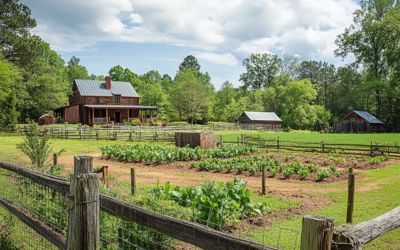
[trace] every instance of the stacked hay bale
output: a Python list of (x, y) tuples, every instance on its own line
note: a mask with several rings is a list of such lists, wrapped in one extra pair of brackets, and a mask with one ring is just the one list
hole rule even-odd
[(48, 125), (55, 124), (56, 120), (53, 115), (48, 114), (44, 114), (46, 115), (42, 115), (39, 119), (39, 125)]

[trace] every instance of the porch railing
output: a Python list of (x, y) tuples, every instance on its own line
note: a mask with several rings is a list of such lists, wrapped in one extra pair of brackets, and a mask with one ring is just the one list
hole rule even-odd
[[(95, 117), (94, 120), (95, 125), (97, 123), (103, 124), (107, 123), (107, 118), (105, 117)], [(93, 124), (93, 118), (89, 118), (89, 123), (92, 124)]]

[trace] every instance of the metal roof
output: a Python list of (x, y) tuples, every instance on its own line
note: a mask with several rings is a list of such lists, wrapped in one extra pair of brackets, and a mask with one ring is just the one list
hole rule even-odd
[(244, 112), (249, 119), (253, 121), (281, 121), (281, 119), (273, 112), (252, 112), (246, 111)]
[(108, 108), (112, 109), (113, 108), (121, 108), (126, 109), (124, 108), (139, 109), (158, 109), (158, 107), (150, 106), (142, 106), (124, 105), (84, 105), (85, 107), (92, 108)]
[(365, 111), (353, 111), (357, 114), (370, 123), (381, 124), (383, 124), (382, 120), (381, 122), (380, 120), (369, 113)]
[(81, 95), (84, 96), (107, 96), (111, 97), (115, 94), (119, 94), (123, 97), (141, 97), (137, 93), (133, 87), (130, 82), (115, 81), (111, 81), (111, 89), (106, 89), (105, 81), (91, 80), (87, 80), (75, 79), (75, 82), (78, 88)]

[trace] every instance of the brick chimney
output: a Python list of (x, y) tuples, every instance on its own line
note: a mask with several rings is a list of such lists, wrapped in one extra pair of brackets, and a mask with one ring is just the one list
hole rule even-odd
[(106, 85), (106, 89), (111, 89), (111, 80), (110, 76), (106, 76), (105, 79)]

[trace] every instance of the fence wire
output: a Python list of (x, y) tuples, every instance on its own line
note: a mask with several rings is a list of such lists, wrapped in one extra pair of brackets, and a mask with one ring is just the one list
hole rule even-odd
[[(140, 207), (149, 210), (176, 218), (197, 223), (226, 233), (235, 235), (241, 239), (245, 239), (257, 242), (269, 247), (275, 247), (279, 249), (295, 250), (300, 249), (301, 232), (295, 230), (279, 227), (269, 222), (265, 216), (250, 216), (238, 214), (227, 210), (209, 207), (193, 201), (180, 199), (164, 194), (157, 196), (149, 190), (131, 187), (121, 182), (109, 181), (109, 188), (102, 187), (101, 192), (118, 200), (122, 200)], [(114, 232), (120, 232), (107, 235), (103, 232), (102, 237), (103, 247), (111, 245), (117, 247), (112, 249), (132, 249), (119, 246), (134, 245), (138, 247), (133, 249), (198, 249), (195, 246), (175, 240), (167, 236), (159, 238), (153, 236), (162, 234), (149, 230), (154, 234), (141, 233), (142, 237), (149, 240), (153, 244), (143, 245), (138, 244), (135, 237), (128, 234), (132, 234), (129, 223), (124, 222), (120, 219), (120, 223), (114, 223), (117, 227)], [(102, 214), (103, 224), (111, 221)], [(105, 240), (104, 237), (110, 237), (114, 240)], [(130, 190), (134, 190), (135, 194), (134, 197)], [(129, 233), (122, 235), (121, 231)], [(218, 249), (219, 245), (214, 247)]]
[[(0, 189), (0, 198), (7, 202), (31, 218), (37, 220), (39, 220), (56, 232), (66, 237), (67, 233), (68, 221), (67, 206), (68, 198), (52, 189), (38, 184), (28, 177), (23, 176), (14, 172), (0, 168), (0, 181), (2, 185)], [(54, 246), (50, 247), (52, 244), (37, 234), (31, 235), (33, 234), (14, 234), (18, 236), (18, 242), (29, 245), (33, 241), (38, 242), (25, 249), (58, 249)], [(25, 232), (18, 228), (17, 232)], [(27, 227), (23, 222), (19, 221), (18, 224), (23, 224)], [(26, 232), (34, 231), (31, 229)], [(2, 160), (3, 162), (7, 162), (7, 160)], [(24, 235), (30, 236), (25, 238)], [(15, 163), (11, 161), (10, 163)]]

